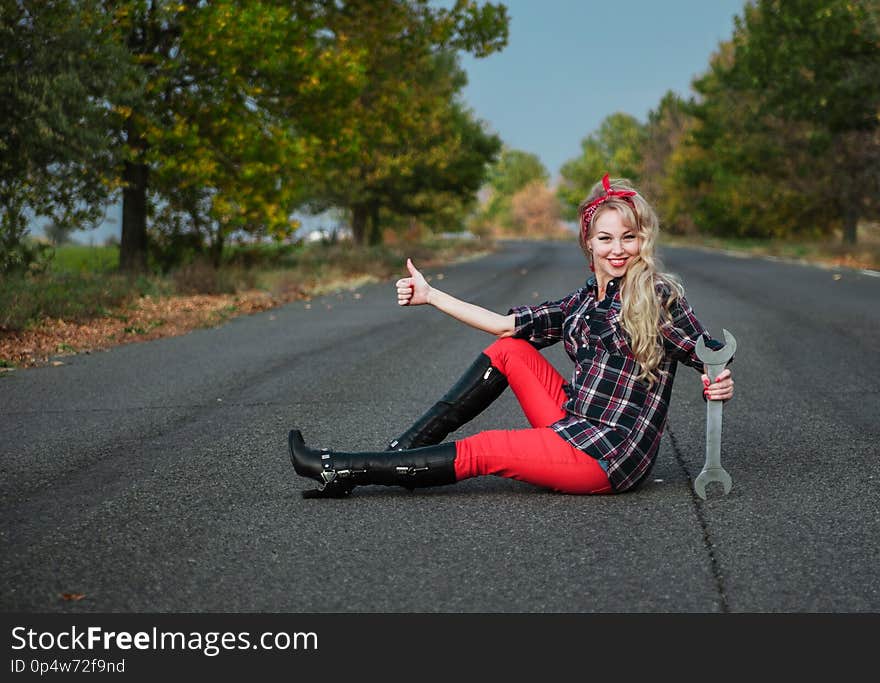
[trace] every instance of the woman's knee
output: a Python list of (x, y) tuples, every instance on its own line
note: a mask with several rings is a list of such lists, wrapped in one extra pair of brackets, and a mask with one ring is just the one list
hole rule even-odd
[(484, 352), (490, 359), (493, 365), (502, 370), (506, 360), (511, 355), (520, 355), (524, 352), (529, 352), (535, 350), (530, 343), (524, 339), (510, 337), (506, 337), (495, 341), (486, 348)]

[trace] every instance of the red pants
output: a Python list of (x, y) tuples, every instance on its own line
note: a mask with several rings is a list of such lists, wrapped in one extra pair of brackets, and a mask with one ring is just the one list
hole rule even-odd
[(562, 406), (567, 397), (563, 390), (564, 379), (537, 349), (523, 339), (505, 338), (495, 342), (484, 351), (494, 366), (505, 376), (533, 429), (487, 431), (456, 441), (455, 473), (458, 480), (484, 475), (494, 475), (512, 478), (564, 493), (579, 494), (610, 493), (611, 486), (605, 471), (594, 458), (574, 447), (548, 426), (565, 416)]

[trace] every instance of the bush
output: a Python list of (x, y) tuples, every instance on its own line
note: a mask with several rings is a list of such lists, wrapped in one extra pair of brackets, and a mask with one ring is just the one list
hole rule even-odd
[(119, 275), (80, 273), (45, 273), (37, 275), (20, 275), (8, 277), (0, 281), (0, 328), (11, 331), (24, 329), (43, 318), (61, 319), (78, 322), (106, 314), (109, 309), (122, 305), (142, 295), (164, 293), (160, 282), (142, 277), (134, 279)]
[(180, 267), (172, 272), (170, 277), (175, 292), (179, 294), (227, 294), (254, 288), (256, 281), (256, 274), (249, 269), (232, 266), (217, 269), (207, 260), (202, 258)]

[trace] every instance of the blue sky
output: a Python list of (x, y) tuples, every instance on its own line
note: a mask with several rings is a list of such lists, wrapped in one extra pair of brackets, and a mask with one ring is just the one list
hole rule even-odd
[(554, 178), (564, 162), (580, 154), (580, 141), (595, 130), (607, 115), (624, 111), (643, 121), (669, 89), (687, 97), (692, 79), (707, 69), (710, 57), (721, 41), (732, 37), (735, 15), (741, 14), (745, 0), (631, 0), (627, 2), (571, 0), (503, 0), (511, 20), (508, 46), (501, 52), (482, 59), (467, 56), (461, 61), (470, 78), (463, 99), (508, 146), (537, 154)]
[[(461, 60), (470, 80), (462, 95), (465, 102), (507, 146), (536, 154), (554, 179), (563, 163), (579, 154), (581, 140), (596, 130), (605, 117), (616, 112), (626, 112), (645, 122), (648, 112), (655, 107), (668, 89), (687, 97), (692, 79), (705, 71), (719, 42), (731, 38), (735, 15), (743, 13), (744, 0), (631, 0), (625, 2), (582, 0), (506, 0), (511, 25), (508, 44), (504, 51), (479, 60), (466, 55)], [(108, 222), (96, 230), (73, 235), (80, 242), (102, 243), (110, 235), (120, 236), (121, 207), (108, 208)], [(450, 1), (435, 0), (437, 5), (448, 6)]]

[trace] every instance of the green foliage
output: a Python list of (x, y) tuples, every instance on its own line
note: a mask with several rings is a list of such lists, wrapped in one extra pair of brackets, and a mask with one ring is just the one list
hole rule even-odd
[(43, 216), (65, 228), (89, 228), (103, 217), (103, 205), (115, 190), (111, 136), (106, 135), (114, 116), (108, 105), (108, 97), (117, 91), (119, 79), (127, 71), (121, 59), (122, 50), (91, 21), (100, 3), (93, 1), (60, 0), (50, 3), (27, 0), (0, 0), (0, 93), (0, 211), (0, 273), (28, 267), (32, 255), (22, 244), (32, 217)]
[(656, 108), (649, 112), (642, 149), (642, 160), (639, 172), (640, 180), (639, 190), (659, 211), (664, 218), (665, 227), (678, 232), (692, 232), (692, 221), (686, 209), (675, 204), (674, 198), (678, 196), (675, 185), (671, 182), (674, 175), (673, 165), (692, 121), (687, 102), (670, 90), (664, 96)]
[(130, 48), (129, 61), (139, 69), (142, 87), (132, 103), (120, 102), (118, 109), (125, 117), (128, 172), (133, 166), (149, 172), (131, 174), (130, 193), (124, 196), (122, 243), (123, 265), (145, 245), (146, 220), (137, 205), (149, 197), (153, 233), (170, 232), (169, 243), (178, 243), (176, 233), (193, 232), (217, 263), (225, 241), (234, 230), (285, 238), (298, 226), (289, 218), (294, 208), (305, 200), (315, 176), (322, 170), (323, 148), (349, 149), (354, 142), (346, 131), (346, 111), (362, 80), (359, 53), (325, 30), (321, 2), (276, 3), (225, 0), (209, 3), (118, 3), (112, 16), (114, 29)]
[(426, 1), (380, 0), (370, 3), (349, 3), (327, 9), (328, 28), (336, 35), (345, 37), (347, 44), (360, 51), (365, 83), (345, 115), (355, 144), (344, 147), (330, 146), (325, 153), (328, 171), (312, 204), (317, 211), (333, 206), (345, 207), (351, 211), (354, 240), (359, 244), (381, 240), (380, 220), (384, 210), (402, 216), (430, 217), (470, 201), (482, 183), (485, 166), (494, 159), (501, 145), (497, 137), (489, 134), (455, 99), (467, 80), (457, 62), (457, 52), (465, 48), (480, 57), (504, 46), (508, 34), (505, 7), (487, 4), (479, 10), (475, 3), (459, 1), (450, 9), (435, 9)]
[(520, 150), (505, 148), (497, 162), (490, 167), (487, 180), (488, 184), (496, 194), (511, 196), (529, 184), (535, 181), (547, 182), (550, 175), (537, 155)]
[(146, 279), (134, 280), (118, 275), (83, 273), (47, 273), (37, 275), (12, 275), (0, 281), (0, 329), (13, 331), (22, 329), (45, 317), (76, 321), (81, 321), (104, 314), (111, 308), (118, 306), (142, 294), (155, 291), (155, 285)]
[(880, 39), (878, 17), (880, 10), (875, 0), (760, 0), (753, 5), (746, 5), (743, 15), (736, 18), (733, 65), (727, 76), (727, 84), (735, 89), (761, 92), (759, 113), (778, 116), (787, 121), (809, 121), (818, 133), (825, 132), (832, 135), (853, 130), (874, 130), (878, 127), (877, 109), (880, 98)]
[(8, 276), (25, 273), (34, 273), (43, 272), (48, 266), (52, 257), (52, 249), (49, 245), (32, 240), (27, 235), (26, 230), (22, 225), (20, 229), (10, 226), (0, 226), (0, 276)]
[(603, 120), (597, 131), (584, 138), (581, 143), (582, 155), (565, 163), (561, 169), (562, 182), (556, 191), (563, 206), (563, 215), (569, 219), (576, 219), (578, 205), (588, 194), (593, 185), (607, 172), (613, 177), (622, 177), (638, 183), (641, 177), (642, 149), (645, 139), (645, 128), (634, 116), (619, 112), (610, 115)]
[(507, 17), (504, 5), (460, 0), (441, 10), (427, 0), (379, 0), (369, 3), (330, 3), (325, 0), (180, 2), (167, 0), (77, 1), (0, 0), (0, 81), (4, 94), (0, 107), (0, 271), (26, 270), (34, 254), (22, 245), (32, 216), (48, 216), (61, 243), (64, 234), (100, 220), (104, 203), (123, 194), (123, 216), (120, 265), (125, 270), (157, 269), (168, 272), (207, 252), (218, 266), (230, 235), (240, 232), (283, 239), (299, 226), (290, 216), (304, 207), (342, 207), (358, 217), (355, 233), (362, 241), (366, 216), (378, 238), (379, 217), (416, 216), (426, 224), (460, 223), (483, 180), (485, 166), (497, 156), (501, 143), (456, 99), (467, 80), (456, 59), (461, 50), (481, 57), (503, 48), (507, 39)]
[(522, 225), (514, 219), (513, 199), (516, 194), (534, 183), (545, 185), (549, 178), (549, 173), (537, 155), (520, 150), (505, 148), (496, 162), (489, 167), (487, 178), (487, 187), (490, 194), (476, 221), (506, 232), (522, 232)]
[(763, 0), (746, 6), (731, 42), (722, 45), (708, 72), (693, 83), (699, 98), (688, 108), (692, 117), (680, 146), (669, 157), (666, 205), (669, 219), (681, 225), (690, 220), (700, 229), (713, 234), (764, 237), (828, 235), (838, 230), (855, 242), (858, 219), (878, 215), (880, 144), (877, 113), (880, 109), (880, 36), (877, 4), (871, 1), (813, 0)]

